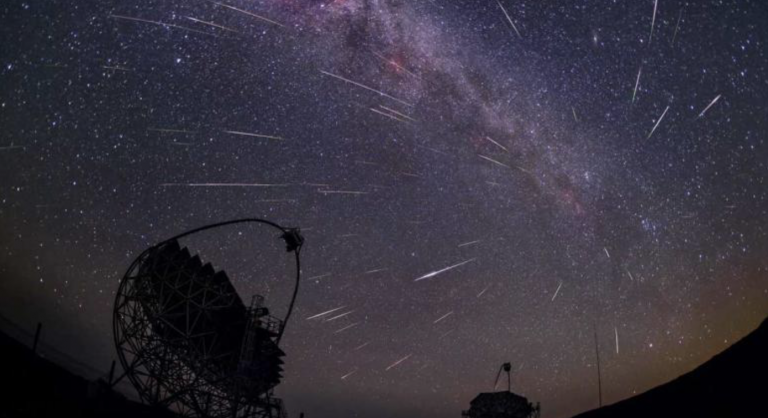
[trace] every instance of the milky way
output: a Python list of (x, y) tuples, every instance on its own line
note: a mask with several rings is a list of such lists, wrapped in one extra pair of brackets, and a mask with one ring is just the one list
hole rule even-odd
[[(111, 312), (117, 284), (131, 260), (147, 246), (191, 227), (232, 218), (261, 217), (304, 230), (303, 283), (295, 314), (282, 343), (287, 354), (285, 382), (276, 390), (293, 416), (304, 410), (308, 417), (457, 417), (479, 391), (489, 391), (500, 363), (512, 362), (512, 389), (542, 404), (544, 417), (563, 417), (598, 406), (594, 335), (599, 339), (604, 402), (614, 402), (676, 377), (708, 359), (751, 330), (768, 313), (766, 269), (768, 215), (766, 122), (768, 7), (757, 1), (597, 1), (297, 0), (12, 2), (0, 5), (0, 304), (0, 313), (25, 327), (43, 320), (46, 342), (98, 372), (107, 370), (112, 359)], [(291, 290), (291, 263), (269, 231), (232, 228), (192, 243), (205, 258), (229, 272), (244, 297), (259, 291), (280, 314)]]

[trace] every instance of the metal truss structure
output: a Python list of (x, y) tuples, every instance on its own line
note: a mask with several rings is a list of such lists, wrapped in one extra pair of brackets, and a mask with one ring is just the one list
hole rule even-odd
[[(114, 336), (119, 358), (125, 373), (145, 403), (167, 408), (185, 417), (236, 418), (280, 418), (286, 415), (282, 401), (272, 396), (272, 390), (280, 383), (284, 353), (278, 346), (296, 299), (300, 275), (299, 251), (304, 240), (296, 229), (285, 229), (267, 221), (248, 219), (211, 225), (184, 233), (147, 249), (133, 262), (121, 281), (116, 298), (113, 316)], [(281, 230), (289, 252), (295, 252), (297, 276), (294, 292), (286, 317), (282, 320), (270, 316), (261, 296), (254, 296), (249, 307), (244, 305), (225, 272), (214, 270), (210, 263), (203, 264), (199, 256), (192, 256), (188, 249), (180, 247), (179, 238), (211, 228), (242, 222), (263, 222)]]

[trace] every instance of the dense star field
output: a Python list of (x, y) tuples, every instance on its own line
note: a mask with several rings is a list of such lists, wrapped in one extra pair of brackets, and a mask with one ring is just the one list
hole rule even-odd
[[(261, 217), (305, 231), (302, 289), (282, 346), (287, 353), (285, 380), (276, 390), (294, 418), (303, 410), (308, 417), (458, 417), (477, 393), (490, 390), (500, 363), (512, 362), (512, 390), (542, 403), (543, 417), (564, 417), (598, 406), (595, 337), (600, 351), (604, 403), (613, 403), (673, 378), (697, 366), (753, 329), (768, 313), (768, 106), (768, 5), (761, 1), (595, 0), (588, 1), (450, 0), (9, 1), (0, 8), (0, 313), (27, 328), (42, 320), (44, 341), (96, 369), (106, 371), (114, 356), (111, 319), (115, 290), (128, 264), (147, 246), (195, 226), (240, 217)], [(253, 292), (263, 293), (276, 314), (284, 311), (292, 284), (292, 263), (271, 230), (233, 227), (189, 244), (219, 268), (226, 268), (245, 300)]]

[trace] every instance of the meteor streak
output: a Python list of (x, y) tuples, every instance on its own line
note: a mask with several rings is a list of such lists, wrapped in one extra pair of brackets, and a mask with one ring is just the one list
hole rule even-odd
[(326, 71), (320, 70), (322, 74), (332, 77), (345, 82), (378, 94), (396, 101), (410, 107), (413, 107), (413, 105), (400, 99), (395, 97), (376, 89), (366, 85), (346, 78)]
[(416, 178), (424, 178), (421, 176), (416, 174), (405, 172), (400, 172), (396, 173), (405, 176)]
[(477, 296), (478, 298), (482, 296), (491, 286), (492, 285), (487, 285), (481, 292), (477, 294)]
[(162, 26), (168, 28), (172, 28), (179, 29), (200, 34), (209, 36), (218, 37), (218, 36), (213, 34), (189, 28), (182, 26), (157, 21), (127, 16), (110, 14), (109, 18), (118, 19), (151, 24)]
[(337, 334), (342, 332), (355, 326), (359, 324), (359, 322), (354, 322), (356, 323), (351, 324), (340, 329), (334, 332), (334, 334)]
[(107, 66), (105, 65), (101, 67), (103, 68), (116, 71), (122, 71), (127, 72), (134, 71), (128, 68), (117, 66)]
[(563, 284), (563, 282), (561, 281), (554, 294), (551, 300), (552, 301), (554, 301), (558, 294)]
[(472, 241), (464, 243), (458, 245), (458, 247), (462, 247), (471, 245), (476, 244), (481, 242), (481, 240), (474, 240), (476, 241)]
[(714, 98), (708, 106), (700, 113), (698, 117), (700, 118), (703, 117), (706, 112), (720, 99), (721, 95), (718, 95), (718, 96)]
[(440, 322), (449, 316), (453, 314), (453, 311), (450, 311), (433, 322), (433, 324), (436, 324)]
[(667, 106), (662, 114), (649, 134), (647, 138), (648, 139), (651, 137), (661, 122), (669, 109), (669, 106)]
[(508, 152), (508, 149), (499, 143), (488, 136), (485, 136), (485, 140), (486, 139), (495, 145), (502, 149), (506, 152)]
[(642, 66), (641, 66), (638, 71), (638, 72), (632, 98), (632, 103), (634, 103), (636, 99), (636, 94), (638, 90), (641, 74)]
[(361, 349), (365, 347), (370, 344), (371, 341), (368, 341), (354, 348), (353, 351), (356, 351)]
[(415, 119), (411, 118), (411, 117), (400, 112), (396, 110), (383, 105), (379, 105), (379, 107), (388, 111), (403, 118), (410, 120), (414, 122), (419, 122)]
[(467, 264), (476, 260), (476, 258), (473, 258), (462, 262), (442, 269), (428, 273), (414, 280), (416, 282), (434, 277), (440, 274)]
[(253, 133), (238, 131), (224, 130), (223, 132), (235, 135), (253, 137), (271, 139), (280, 140), (284, 140), (284, 138), (276, 136), (266, 135), (261, 134)]
[(503, 12), (506, 18), (511, 25), (514, 30), (521, 39), (522, 37), (519, 31), (510, 16), (507, 11), (500, 2), (501, 1), (497, 0), (496, 2)]
[(658, 3), (658, 0), (655, 0), (654, 5), (653, 15), (650, 33), (649, 40), (649, 46), (651, 45), (652, 39), (655, 23), (656, 16)]
[(217, 2), (212, 2), (212, 3), (238, 12), (255, 18), (281, 27), (285, 27), (285, 25), (267, 18), (248, 11), (244, 10), (225, 4)]
[(335, 312), (344, 308), (346, 306), (343, 306), (336, 308), (317, 314), (306, 318), (308, 320), (316, 319), (329, 314)]
[(338, 190), (318, 190), (318, 193), (325, 194), (323, 195), (334, 194), (340, 194), (359, 195), (363, 195), (368, 194), (368, 192), (360, 191)]
[(616, 349), (616, 353), (619, 354), (619, 340), (617, 328), (615, 326), (615, 337)]
[(352, 310), (333, 317), (328, 319), (324, 320), (324, 322), (328, 322), (333, 321), (340, 318), (344, 317), (354, 312), (354, 310)]
[(159, 185), (162, 187), (243, 187), (266, 188), (271, 188), (288, 187), (292, 185), (288, 184), (274, 184), (252, 183), (166, 183)]
[(387, 371), (395, 367), (412, 356), (412, 354), (408, 354), (408, 355), (398, 360), (385, 369), (385, 371)]
[(512, 167), (489, 157), (480, 154), (476, 154), (481, 158), (484, 159), (494, 164), (510, 169), (514, 168), (519, 170), (528, 174), (532, 174), (527, 170), (521, 167), (517, 166)]
[(191, 17), (187, 16), (186, 18), (194, 22), (202, 24), (209, 26), (239, 34), (240, 32), (237, 31), (233, 29), (211, 22), (205, 21)]
[(478, 155), (479, 157), (488, 161), (494, 164), (511, 169), (511, 167), (496, 160), (486, 156), (479, 154)]
[(163, 133), (176, 133), (193, 134), (197, 132), (192, 131), (179, 129), (159, 128), (150, 128), (147, 130)]
[(341, 380), (345, 380), (346, 378), (351, 376), (352, 375), (357, 372), (358, 369), (355, 369), (350, 372), (346, 374), (341, 377)]
[(683, 12), (683, 9), (681, 9), (679, 13), (679, 15), (671, 43), (671, 46), (674, 46), (674, 44), (679, 28)]
[(400, 118), (394, 115), (384, 112), (381, 111), (375, 108), (370, 108), (371, 111), (378, 114), (403, 123), (408, 123), (408, 121)]
[(415, 77), (419, 77), (416, 74), (391, 59), (389, 59), (378, 53), (374, 51), (372, 51), (372, 53), (385, 62)]

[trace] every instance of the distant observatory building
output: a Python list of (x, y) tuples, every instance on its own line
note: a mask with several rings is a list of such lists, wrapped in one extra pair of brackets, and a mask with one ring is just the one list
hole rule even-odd
[(494, 391), (503, 370), (508, 374), (508, 390), (499, 392), (481, 393), (470, 402), (470, 409), (462, 412), (462, 418), (540, 418), (540, 406), (537, 402), (535, 406), (524, 397), (511, 392), (511, 378), (510, 374), (511, 368), (511, 363), (504, 363), (500, 368), (494, 386)]

